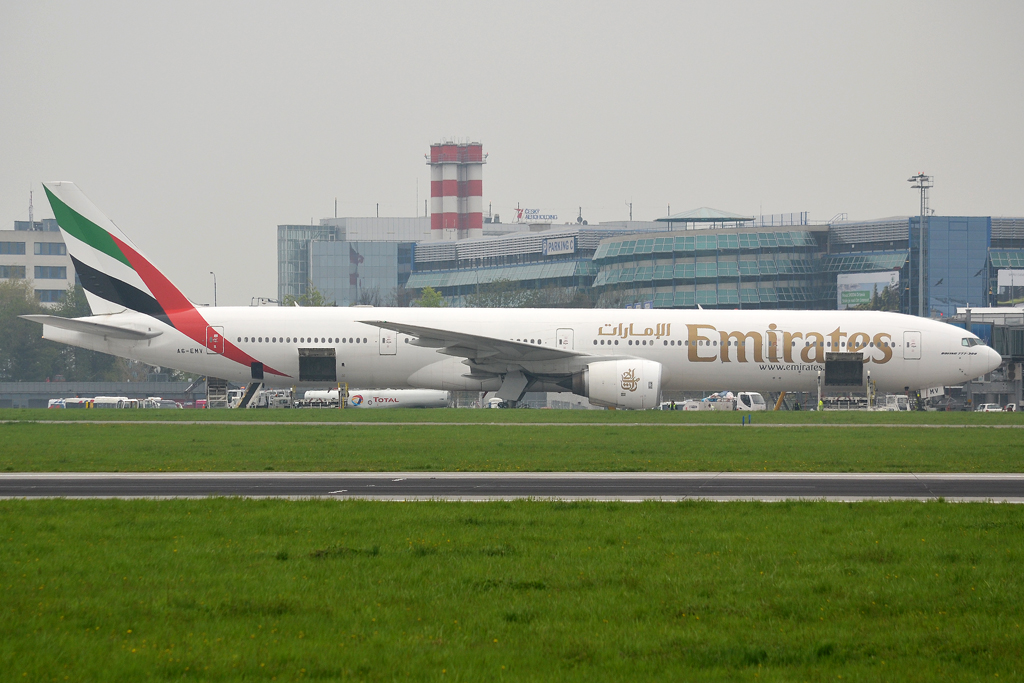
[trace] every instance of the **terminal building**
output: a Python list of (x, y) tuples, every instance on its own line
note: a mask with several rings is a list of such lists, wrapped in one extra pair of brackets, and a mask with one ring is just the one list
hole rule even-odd
[(485, 224), (480, 238), (437, 240), (429, 218), (324, 218), (319, 226), (279, 226), (279, 297), (300, 296), (311, 283), (336, 305), (389, 302), (400, 306), (428, 286), (440, 291), (451, 306), (467, 305), (468, 297), (495, 282), (545, 294), (533, 300), (558, 305), (582, 294), (597, 307), (704, 308), (787, 308), (820, 309), (871, 307), (939, 318), (953, 316), (958, 308), (1006, 305), (1024, 299), (1024, 218), (933, 216), (928, 219), (922, 243), (919, 217), (898, 217), (867, 221), (809, 222), (806, 212), (753, 218), (704, 208), (652, 221), (625, 221), (594, 224)]
[(400, 218), (333, 218), (321, 220), (320, 225), (278, 225), (278, 299), (281, 303), (304, 296), (311, 285), (330, 303), (339, 306), (361, 305), (407, 305), (402, 295), (411, 270), (414, 247), (417, 242), (431, 239), (430, 218)]
[[(752, 217), (704, 208), (651, 221), (628, 221), (590, 224), (500, 223), (485, 219), (481, 237), (439, 240), (428, 219), (324, 219), (319, 226), (279, 226), (279, 268), (292, 279), (281, 279), (281, 294), (299, 295), (310, 282), (333, 304), (409, 305), (428, 286), (440, 292), (450, 306), (482, 305), (475, 296), (496, 285), (535, 295), (521, 299), (535, 306), (578, 306), (695, 309), (791, 308), (800, 309), (872, 308), (945, 319), (972, 329), (1002, 354), (1008, 363), (1000, 371), (961, 389), (970, 402), (1021, 402), (1021, 365), (1024, 361), (1024, 321), (1020, 315), (994, 315), (965, 322), (963, 309), (1008, 306), (1024, 302), (1024, 218), (973, 216), (930, 216), (922, 240), (919, 216), (860, 221), (811, 222), (805, 213)], [(410, 221), (404, 230), (394, 221)]]
[(0, 230), (0, 281), (27, 280), (32, 286), (36, 299), (45, 304), (55, 304), (63, 301), (68, 288), (76, 283), (76, 274), (55, 219), (44, 219), (40, 221), (14, 221), (14, 230)]

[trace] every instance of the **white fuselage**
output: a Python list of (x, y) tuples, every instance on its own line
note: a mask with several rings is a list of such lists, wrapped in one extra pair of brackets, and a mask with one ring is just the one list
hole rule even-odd
[[(827, 353), (857, 351), (864, 353), (864, 368), (882, 393), (959, 384), (998, 367), (999, 354), (985, 345), (967, 345), (975, 336), (946, 323), (897, 314), (865, 311), (540, 309), (505, 309), (224, 307), (199, 309), (209, 325), (223, 333), (223, 338), (280, 375), (267, 372), (262, 380), (268, 387), (348, 385), (371, 388), (425, 388), (443, 390), (496, 390), (501, 379), (470, 378), (461, 358), (415, 344), (418, 338), (360, 322), (372, 320), (443, 329), (585, 354), (577, 360), (506, 363), (506, 370), (537, 374), (558, 373), (569, 367), (580, 368), (603, 357), (648, 359), (663, 364), (662, 390), (710, 390), (733, 386), (754, 391), (814, 391)], [(162, 333), (149, 340), (116, 339), (44, 326), (44, 337), (161, 366), (242, 382), (252, 381), (252, 368), (218, 353), (153, 318), (128, 312), (88, 319)], [(334, 349), (338, 374), (334, 382), (299, 381), (299, 349)]]

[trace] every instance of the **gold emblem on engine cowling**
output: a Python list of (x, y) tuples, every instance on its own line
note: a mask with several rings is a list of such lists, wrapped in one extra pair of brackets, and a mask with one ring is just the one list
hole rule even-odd
[(639, 380), (636, 376), (635, 369), (630, 369), (623, 373), (621, 381), (621, 386), (623, 390), (633, 392), (638, 388)]

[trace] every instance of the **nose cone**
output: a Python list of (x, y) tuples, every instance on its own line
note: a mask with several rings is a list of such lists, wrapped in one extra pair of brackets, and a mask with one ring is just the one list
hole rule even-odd
[(990, 346), (979, 345), (974, 347), (978, 350), (978, 354), (971, 362), (971, 375), (975, 377), (980, 377), (986, 375), (1002, 365), (1002, 356), (993, 348)]
[(986, 374), (1000, 367), (1002, 363), (1002, 357), (996, 350), (988, 346), (982, 346), (984, 351), (981, 355), (980, 362), (985, 369), (981, 374)]

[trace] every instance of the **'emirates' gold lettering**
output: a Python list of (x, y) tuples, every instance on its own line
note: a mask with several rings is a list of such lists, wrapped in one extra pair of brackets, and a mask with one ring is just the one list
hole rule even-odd
[(712, 362), (717, 360), (716, 355), (706, 356), (699, 355), (701, 350), (704, 346), (710, 346), (710, 338), (700, 335), (700, 331), (704, 329), (712, 331), (716, 330), (715, 326), (698, 324), (687, 324), (688, 332), (688, 359), (692, 362)]
[[(687, 324), (686, 339), (671, 342), (687, 346), (687, 357), (690, 362), (773, 362), (819, 364), (824, 363), (827, 352), (863, 352), (863, 363), (885, 364), (893, 358), (890, 333), (845, 332), (840, 327), (827, 334), (816, 332), (793, 332), (780, 329), (777, 324), (771, 323), (763, 334), (759, 331), (719, 330), (710, 324)], [(665, 339), (665, 345), (672, 336), (670, 323), (659, 323), (652, 327), (637, 328), (632, 324), (608, 324), (598, 327), (597, 336), (628, 338), (649, 338), (652, 345), (655, 339)]]

